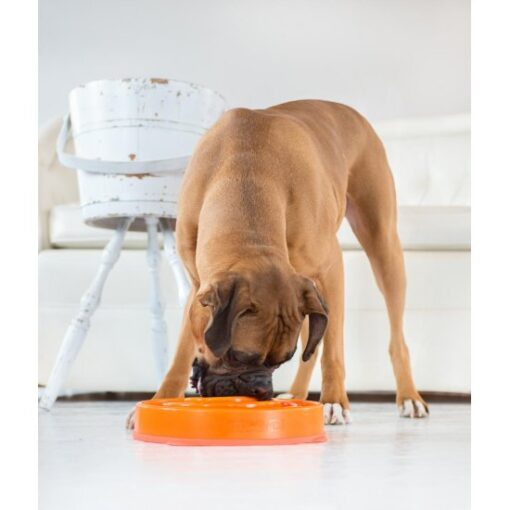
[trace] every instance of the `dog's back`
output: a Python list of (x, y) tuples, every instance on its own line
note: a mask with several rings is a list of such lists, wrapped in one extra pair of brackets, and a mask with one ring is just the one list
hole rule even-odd
[(289, 249), (289, 256), (299, 265), (297, 258), (309, 259), (316, 245), (324, 243), (325, 235), (336, 242), (336, 233), (347, 210), (350, 217), (358, 199), (362, 204), (368, 181), (374, 177), (366, 174), (374, 170), (380, 174), (386, 167), (389, 178), (375, 176), (376, 185), (381, 182), (383, 189), (377, 193), (393, 194), (392, 182), (382, 145), (368, 122), (352, 108), (336, 103), (317, 100), (304, 100), (280, 104), (261, 111), (239, 108), (228, 111), (202, 139), (187, 170), (180, 197), (179, 224), (197, 229), (200, 221), (200, 236), (204, 244), (208, 243), (207, 229), (217, 237), (222, 229), (231, 233), (253, 223), (265, 235), (274, 231), (277, 218), (283, 216), (285, 222), (284, 231), (274, 235), (285, 235)]

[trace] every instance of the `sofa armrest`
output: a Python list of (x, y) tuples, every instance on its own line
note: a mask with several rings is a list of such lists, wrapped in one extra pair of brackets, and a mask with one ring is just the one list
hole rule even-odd
[[(38, 153), (39, 177), (39, 250), (50, 248), (49, 233), (49, 212), (56, 205), (77, 202), (79, 198), (76, 172), (62, 166), (58, 160), (56, 152), (56, 140), (62, 124), (62, 118), (57, 118), (49, 121), (41, 127), (39, 132)], [(72, 142), (70, 140), (68, 150), (72, 151)]]

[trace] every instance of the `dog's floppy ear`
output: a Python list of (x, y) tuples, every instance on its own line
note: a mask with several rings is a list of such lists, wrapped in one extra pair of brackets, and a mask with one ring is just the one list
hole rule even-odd
[(326, 330), (328, 322), (328, 311), (327, 306), (314, 283), (305, 277), (303, 288), (303, 308), (304, 314), (309, 316), (309, 336), (304, 350), (302, 356), (303, 361), (308, 361), (315, 351)]
[(216, 357), (222, 357), (231, 346), (233, 325), (239, 312), (237, 304), (237, 298), (239, 291), (240, 281), (232, 276), (220, 282), (212, 285), (204, 292), (197, 296), (201, 304), (212, 308), (212, 318), (209, 322), (204, 335), (206, 345)]

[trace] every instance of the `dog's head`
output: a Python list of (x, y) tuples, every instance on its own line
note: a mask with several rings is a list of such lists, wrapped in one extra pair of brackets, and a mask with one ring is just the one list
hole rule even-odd
[(296, 349), (299, 333), (305, 316), (309, 317), (309, 335), (302, 355), (304, 362), (312, 356), (325, 331), (327, 324), (327, 308), (316, 287), (310, 279), (275, 269), (248, 273), (226, 273), (217, 278), (199, 292), (191, 308), (190, 315), (196, 338), (200, 338), (197, 358), (194, 364), (192, 382), (203, 396), (248, 395), (262, 400), (272, 398), (272, 374), (275, 369), (292, 357)]

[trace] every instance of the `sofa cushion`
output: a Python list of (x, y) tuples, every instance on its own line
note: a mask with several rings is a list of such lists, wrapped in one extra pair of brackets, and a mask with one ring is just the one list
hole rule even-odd
[[(96, 248), (103, 248), (112, 236), (112, 230), (88, 226), (83, 221), (79, 204), (66, 204), (56, 206), (51, 210), (49, 219), (50, 243), (52, 247), (59, 248), (83, 249)], [(138, 249), (146, 247), (146, 234), (139, 232), (128, 232), (125, 239), (123, 247), (130, 249)]]
[[(400, 206), (398, 213), (398, 224), (402, 244), (405, 250), (470, 250), (470, 208), (459, 206)], [(85, 224), (82, 219), (79, 205), (61, 205), (53, 208), (50, 217), (50, 242), (53, 247), (77, 249), (84, 248), (103, 248), (113, 233), (109, 230), (92, 227)], [(357, 250), (361, 249), (359, 244), (348, 224), (344, 220), (338, 235), (343, 250)], [(129, 249), (145, 248), (146, 244), (146, 234), (137, 232), (128, 232), (124, 246)]]
[[(469, 392), (469, 361), (470, 253), (466, 251), (406, 251), (405, 256), (408, 283), (405, 315), (406, 339), (413, 355), (413, 367), (417, 384), (424, 390)], [(150, 282), (145, 253), (140, 250), (126, 250), (108, 277), (99, 309), (93, 318), (89, 334), (64, 386), (64, 391), (153, 391), (159, 384), (151, 347), (151, 316), (149, 302)], [(345, 337), (346, 365), (349, 371), (348, 386), (353, 391), (394, 390), (394, 380), (387, 353), (388, 321), (383, 298), (379, 292), (367, 258), (363, 252), (353, 250), (344, 253), (345, 281)], [(39, 384), (45, 384), (69, 323), (77, 311), (81, 297), (96, 274), (101, 258), (101, 250), (47, 250), (39, 253)], [(178, 300), (176, 284), (169, 265), (162, 259), (161, 270), (161, 285), (166, 314), (169, 352), (172, 357), (176, 348), (182, 313)], [(289, 391), (300, 357), (296, 355), (275, 372), (274, 386), (277, 391)], [(320, 390), (320, 363), (318, 363), (310, 387), (315, 391)]]
[[(398, 230), (402, 245), (405, 250), (470, 250), (470, 207), (454, 206), (399, 206), (398, 211)], [(344, 250), (357, 250), (361, 248), (348, 223), (345, 219), (337, 235)]]
[(442, 117), (399, 119), (378, 123), (374, 126), (383, 142), (394, 178), (399, 205), (414, 206), (470, 206), (470, 116), (465, 114)]

